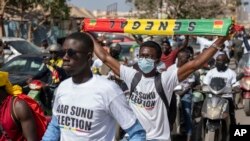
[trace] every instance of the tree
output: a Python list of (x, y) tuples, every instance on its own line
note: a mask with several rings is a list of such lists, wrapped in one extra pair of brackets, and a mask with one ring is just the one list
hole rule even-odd
[[(228, 3), (223, 3), (222, 0), (127, 0), (127, 2), (133, 3), (135, 7), (138, 11), (145, 11), (141, 13), (145, 13), (149, 18), (156, 18), (151, 15), (155, 15), (159, 10), (163, 13), (167, 15), (167, 18), (214, 18), (218, 15), (222, 15), (228, 10), (236, 10), (231, 8), (235, 6), (236, 6), (239, 0), (231, 0), (226, 2)], [(140, 18), (144, 17), (142, 16), (144, 15), (139, 15)]]
[(225, 3), (221, 1), (223, 0), (194, 0), (190, 1), (182, 0), (166, 0), (167, 5), (169, 5), (170, 9), (168, 12), (169, 17), (174, 18), (215, 18), (219, 15), (224, 15), (226, 11), (231, 10), (235, 10), (230, 8), (233, 8), (228, 6), (230, 5), (232, 5), (236, 6), (236, 1), (234, 0), (228, 1)]
[(139, 13), (138, 17), (141, 18), (156, 18), (157, 16), (157, 10), (159, 6), (158, 5), (160, 1), (161, 0), (126, 0), (126, 2), (131, 3), (133, 3), (135, 7)]
[[(62, 19), (68, 19), (70, 10), (66, 3), (66, 0), (1, 0), (0, 11), (0, 37), (4, 35), (3, 32), (3, 21), (4, 13), (7, 12), (13, 13), (19, 16), (20, 16), (21, 22), (23, 19), (25, 15), (30, 22), (30, 32), (34, 31), (38, 27), (33, 28), (31, 23), (35, 17), (39, 21), (38, 26), (42, 24), (47, 21), (48, 21), (49, 18), (52, 19), (56, 17)], [(34, 9), (38, 6), (43, 7), (38, 11), (34, 11)]]

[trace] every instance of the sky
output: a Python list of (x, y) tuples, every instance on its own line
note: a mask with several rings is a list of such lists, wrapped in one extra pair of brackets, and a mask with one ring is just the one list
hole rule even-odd
[(93, 10), (97, 10), (97, 9), (106, 11), (108, 5), (112, 4), (117, 2), (118, 4), (117, 10), (120, 11), (129, 11), (131, 9), (132, 5), (132, 4), (125, 3), (125, 0), (70, 0), (69, 3), (71, 3), (76, 6), (78, 7), (82, 7), (87, 9), (91, 11)]

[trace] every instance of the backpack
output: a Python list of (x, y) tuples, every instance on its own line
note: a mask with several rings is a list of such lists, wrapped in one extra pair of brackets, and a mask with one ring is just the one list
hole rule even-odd
[[(155, 85), (156, 89), (157, 92), (165, 105), (167, 110), (169, 123), (170, 128), (170, 132), (173, 128), (173, 125), (175, 121), (176, 117), (176, 109), (177, 111), (176, 104), (176, 95), (174, 94), (172, 94), (172, 96), (170, 104), (169, 103), (166, 96), (162, 85), (161, 78), (161, 74), (159, 73), (157, 73), (154, 80)], [(130, 95), (131, 97), (132, 91), (133, 93), (136, 87), (140, 81), (143, 73), (137, 72), (134, 77), (131, 84)]]
[(23, 94), (19, 94), (21, 95), (17, 95), (17, 96), (12, 98), (12, 102), (10, 103), (12, 103), (11, 107), (12, 105), (12, 110), (11, 115), (12, 113), (13, 118), (17, 125), (20, 125), (20, 123), (17, 119), (15, 115), (15, 113), (13, 107), (13, 106), (15, 102), (16, 98), (18, 98), (26, 102), (27, 105), (31, 108), (35, 122), (36, 122), (36, 127), (38, 139), (41, 140), (46, 130), (48, 123), (48, 122), (45, 116), (44, 115), (43, 111), (39, 104), (34, 100), (28, 96)]

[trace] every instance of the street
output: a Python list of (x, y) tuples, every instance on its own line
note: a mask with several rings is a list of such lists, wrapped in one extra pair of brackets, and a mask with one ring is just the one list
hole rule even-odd
[(236, 112), (236, 118), (237, 122), (241, 125), (250, 125), (250, 117), (247, 117), (242, 109), (238, 110)]
[[(247, 117), (244, 112), (243, 109), (238, 109), (240, 110), (236, 110), (236, 120), (238, 124), (243, 125), (250, 125), (250, 117)], [(185, 141), (185, 136), (175, 136), (172, 141)]]
[[(236, 120), (237, 124), (244, 125), (250, 125), (250, 117), (247, 117), (245, 114), (243, 109), (239, 109), (235, 111)], [(175, 137), (171, 140), (173, 141), (185, 141), (186, 139), (186, 137), (184, 136), (174, 136)], [(232, 69), (236, 71), (235, 59), (234, 61), (234, 59), (230, 59), (230, 62), (229, 67)], [(240, 96), (236, 94), (236, 97), (234, 98), (238, 99), (239, 97)]]

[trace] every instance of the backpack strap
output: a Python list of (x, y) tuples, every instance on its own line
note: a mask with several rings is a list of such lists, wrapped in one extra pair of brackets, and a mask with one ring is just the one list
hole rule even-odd
[(142, 77), (142, 73), (138, 72), (135, 73), (137, 74), (135, 74), (133, 79), (132, 80), (131, 86), (130, 89), (130, 96), (128, 97), (131, 97), (132, 93), (132, 91), (133, 93), (136, 87), (140, 81)]
[(161, 80), (161, 74), (159, 73), (157, 73), (154, 80), (155, 82), (155, 84), (156, 90), (160, 97), (164, 103), (166, 107), (168, 114), (169, 112), (169, 106), (170, 106), (164, 91)]

